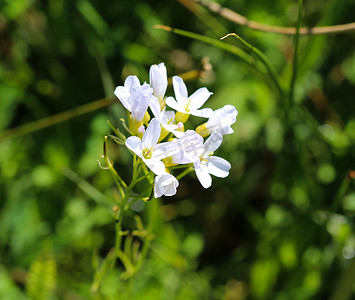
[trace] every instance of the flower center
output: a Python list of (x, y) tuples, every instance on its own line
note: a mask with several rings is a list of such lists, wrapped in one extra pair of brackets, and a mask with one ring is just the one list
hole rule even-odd
[(143, 149), (142, 154), (145, 159), (151, 159), (153, 155), (153, 147), (149, 148), (147, 148)]
[(186, 105), (184, 107), (185, 111), (188, 112), (190, 111), (189, 104), (190, 106), (191, 99), (187, 99), (186, 101)]
[(209, 160), (203, 157), (200, 157), (200, 161), (202, 165), (207, 165), (208, 161)]

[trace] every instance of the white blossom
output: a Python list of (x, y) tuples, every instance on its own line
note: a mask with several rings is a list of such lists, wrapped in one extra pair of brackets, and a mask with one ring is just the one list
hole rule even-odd
[(166, 174), (156, 176), (155, 178), (154, 193), (155, 198), (161, 197), (162, 195), (171, 196), (175, 195), (179, 184), (178, 180), (172, 175), (168, 173), (164, 173)]
[(163, 62), (158, 65), (152, 65), (150, 68), (149, 74), (150, 80), (150, 86), (151, 86), (153, 90), (153, 94), (159, 101), (161, 103), (163, 102), (168, 83), (167, 78), (167, 71), (165, 66)]
[[(168, 97), (166, 100), (166, 104), (170, 107), (183, 114), (187, 114), (187, 118), (190, 114), (192, 115), (201, 117), (205, 117), (207, 118), (211, 116), (213, 111), (209, 108), (199, 109), (205, 103), (212, 93), (206, 88), (201, 88), (196, 91), (190, 96), (188, 96), (188, 92), (185, 84), (183, 81), (183, 79), (177, 76), (173, 76), (173, 86), (176, 100), (172, 97)], [(187, 119), (182, 122), (187, 120)]]
[(153, 90), (148, 83), (143, 83), (141, 86), (137, 76), (128, 76), (124, 82), (124, 86), (120, 86), (116, 87), (114, 93), (121, 102), (126, 109), (132, 113), (132, 119), (138, 122), (142, 120), (145, 114), (150, 103), (152, 98), (156, 98), (153, 95)]
[(169, 162), (173, 164), (186, 164), (193, 163), (198, 160), (203, 151), (203, 138), (193, 130), (188, 130), (182, 133), (180, 137), (173, 140), (169, 142), (161, 143), (157, 146), (163, 158), (169, 158)]
[(197, 127), (196, 131), (204, 137), (205, 137), (214, 132), (224, 135), (233, 133), (235, 131), (231, 127), (232, 124), (236, 122), (236, 118), (239, 113), (233, 105), (225, 105), (225, 107), (215, 110), (207, 122)]
[(223, 178), (229, 176), (229, 171), (231, 167), (230, 163), (224, 159), (217, 156), (213, 156), (213, 152), (221, 145), (223, 138), (221, 134), (217, 133), (212, 133), (210, 137), (206, 141), (203, 146), (203, 151), (198, 160), (194, 162), (194, 167), (196, 175), (199, 180), (201, 184), (204, 188), (208, 188), (212, 185), (212, 180), (211, 175)]
[(157, 143), (161, 133), (161, 129), (159, 121), (154, 117), (150, 122), (147, 128), (144, 133), (142, 140), (139, 137), (135, 136), (128, 137), (125, 144), (132, 151), (143, 160), (144, 163), (157, 175), (161, 175), (166, 173), (164, 164), (161, 159), (165, 158), (166, 153), (161, 152), (158, 147)]

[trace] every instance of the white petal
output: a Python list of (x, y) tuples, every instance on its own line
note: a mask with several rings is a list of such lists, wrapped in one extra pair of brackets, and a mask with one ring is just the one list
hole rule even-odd
[(191, 100), (190, 105), (190, 109), (193, 110), (200, 108), (207, 100), (213, 93), (209, 92), (207, 88), (203, 87), (194, 92), (189, 98)]
[(132, 118), (138, 121), (142, 120), (146, 112), (152, 96), (152, 90), (148, 84), (145, 83), (141, 86), (132, 86), (131, 91), (130, 99), (131, 105)]
[(128, 89), (129, 91), (133, 88), (132, 87), (136, 86), (140, 86), (140, 82), (137, 76), (134, 75), (133, 77), (132, 75), (127, 77), (124, 83), (124, 87)]
[(131, 111), (131, 105), (129, 101), (129, 99), (130, 93), (128, 89), (122, 86), (117, 86), (114, 92), (114, 93), (116, 96), (127, 110), (130, 111)]
[(142, 145), (143, 149), (147, 149), (155, 146), (157, 143), (160, 136), (161, 130), (160, 123), (158, 119), (157, 118), (153, 118), (150, 122), (146, 130), (142, 139)]
[(188, 98), (188, 94), (186, 86), (182, 78), (178, 76), (174, 76), (173, 79), (173, 85), (175, 96), (176, 99), (178, 103), (183, 104), (184, 101)]
[(229, 171), (231, 167), (231, 164), (227, 161), (224, 159), (217, 156), (211, 156), (208, 160), (207, 167), (207, 171), (211, 174), (215, 176), (223, 178), (228, 176), (229, 175)]
[(161, 161), (160, 161), (153, 159), (145, 159), (143, 156), (142, 158), (143, 162), (147, 165), (150, 170), (157, 175), (162, 175), (166, 172), (164, 163)]
[(153, 158), (157, 160), (160, 160), (170, 156), (172, 156), (178, 152), (179, 150), (179, 149), (176, 144), (176, 142), (174, 139), (173, 141), (161, 143), (157, 144), (154, 148), (153, 154)]
[(192, 163), (199, 159), (199, 157), (203, 152), (203, 138), (193, 130), (187, 130), (179, 139), (175, 139), (176, 146), (178, 151), (173, 157), (173, 162), (181, 164)]
[(172, 97), (168, 97), (166, 100), (166, 105), (167, 105), (172, 108), (176, 110), (177, 111), (184, 113), (186, 112), (184, 108)]
[(157, 198), (161, 197), (164, 193), (164, 190), (163, 190), (161, 185), (159, 183), (161, 176), (157, 176), (155, 177), (154, 192), (154, 197)]
[(228, 117), (233, 121), (233, 124), (236, 120), (237, 114), (238, 116), (238, 111), (236, 109), (233, 105), (225, 105), (223, 108), (224, 114), (229, 116)]
[(190, 110), (190, 112), (188, 112), (192, 115), (206, 118), (210, 118), (212, 116), (213, 112), (214, 111), (210, 108), (203, 108), (205, 109), (195, 110)]
[(167, 118), (169, 122), (171, 119), (174, 123), (175, 117), (175, 112), (171, 110), (167, 111), (164, 110), (164, 114)]
[(158, 176), (155, 177), (155, 182), (154, 193), (156, 198), (161, 196), (164, 195), (168, 196), (172, 196), (176, 194), (176, 188), (178, 187), (179, 183), (176, 178), (173, 175), (166, 173), (165, 174)]
[(136, 136), (132, 136), (128, 137), (125, 143), (126, 146), (132, 151), (139, 156), (141, 156), (142, 150), (141, 152), (141, 147), (140, 147), (142, 142), (140, 138)]
[(170, 132), (172, 132), (178, 128), (178, 125), (174, 125), (173, 123), (170, 124), (168, 123), (169, 121), (166, 115), (165, 116), (164, 114), (160, 120), (161, 125), (162, 127)]
[(172, 196), (176, 194), (178, 185), (179, 185), (178, 181), (176, 179), (176, 181), (171, 183), (166, 187), (166, 191), (164, 195), (168, 196)]
[(204, 166), (200, 164), (199, 165), (195, 163), (194, 166), (196, 175), (201, 184), (204, 188), (209, 188), (212, 184), (212, 179), (210, 175), (207, 170), (206, 166)]
[(158, 65), (152, 65), (150, 69), (150, 84), (153, 89), (153, 94), (161, 101), (164, 97), (167, 87), (168, 82), (167, 81), (167, 71), (165, 66), (163, 62)]
[(222, 142), (223, 138), (221, 134), (214, 132), (213, 132), (209, 138), (208, 138), (204, 144), (204, 154), (208, 155), (218, 149)]
[(222, 134), (223, 135), (229, 134), (234, 132), (231, 127), (232, 124), (236, 122), (236, 117), (238, 113), (234, 106), (230, 105), (225, 105), (224, 107), (213, 112), (213, 113), (209, 120), (207, 121), (206, 126), (210, 132), (218, 132)]
[(158, 99), (154, 96), (152, 96), (150, 100), (149, 106), (154, 116), (160, 120), (162, 119), (163, 114), (160, 109), (160, 104)]

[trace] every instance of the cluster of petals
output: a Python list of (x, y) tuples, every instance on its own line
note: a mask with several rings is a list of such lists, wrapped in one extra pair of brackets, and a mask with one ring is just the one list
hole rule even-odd
[[(238, 113), (234, 106), (228, 105), (214, 111), (210, 108), (201, 108), (212, 94), (204, 87), (197, 90), (189, 96), (187, 88), (182, 78), (174, 76), (172, 81), (175, 97), (165, 96), (168, 84), (166, 67), (163, 62), (159, 64), (151, 66), (149, 73), (150, 82), (141, 84), (137, 76), (128, 76), (123, 86), (118, 86), (114, 93), (126, 109), (131, 113), (130, 117), (139, 125), (133, 135), (127, 138), (126, 146), (139, 157), (156, 176), (154, 182), (154, 197), (171, 196), (176, 194), (179, 182), (170, 172), (170, 167), (178, 165), (188, 165), (193, 166), (197, 177), (203, 187), (208, 188), (212, 183), (211, 175), (223, 178), (229, 175), (230, 163), (224, 159), (213, 155), (222, 143), (223, 136), (234, 132), (231, 126), (235, 122)], [(194, 130), (184, 130), (184, 124), (190, 115), (205, 118), (205, 122)], [(144, 121), (149, 107), (153, 117), (150, 121)], [(204, 142), (204, 136), (208, 138)]]

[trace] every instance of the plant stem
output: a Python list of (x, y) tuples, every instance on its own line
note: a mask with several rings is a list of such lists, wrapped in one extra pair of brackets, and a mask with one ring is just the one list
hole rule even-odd
[(257, 48), (253, 46), (247, 42), (238, 35), (235, 33), (230, 33), (220, 39), (224, 39), (229, 36), (233, 36), (238, 39), (249, 52), (257, 57), (266, 68), (268, 72), (268, 73), (275, 85), (281, 95), (285, 94), (284, 93), (284, 88), (281, 79), (275, 69), (270, 62), (266, 56)]
[(15, 128), (9, 129), (1, 133), (0, 134), (0, 141), (11, 138), (19, 137), (57, 124), (68, 120), (81, 115), (94, 111), (107, 106), (113, 103), (115, 101), (112, 99), (104, 98), (93, 102), (59, 113), (42, 119), (25, 124)]
[[(296, 35), (296, 27), (288, 27), (274, 26), (260, 23), (250, 20), (243, 16), (225, 7), (220, 6), (218, 3), (210, 1), (200, 0), (193, 0), (197, 2), (223, 17), (239, 25), (241, 25), (251, 29), (265, 32), (281, 34), (290, 35)], [(344, 24), (339, 25), (327, 26), (311, 27), (313, 28), (302, 27), (299, 31), (300, 35), (315, 35), (328, 34), (347, 33), (351, 33), (355, 32), (355, 22)]]
[(302, 19), (303, 0), (299, 0), (298, 3), (298, 16), (296, 28), (296, 33), (294, 37), (294, 53), (293, 60), (292, 64), (293, 64), (292, 76), (290, 85), (289, 98), (289, 103), (288, 110), (294, 101), (294, 91), (298, 70), (298, 55), (299, 47), (300, 27)]
[(118, 174), (114, 168), (107, 155), (107, 151), (106, 147), (107, 143), (107, 136), (105, 136), (104, 145), (103, 143), (104, 153), (104, 159), (107, 167), (111, 173), (115, 181), (120, 192), (122, 200), (125, 196), (125, 193), (122, 188), (122, 187), (127, 188), (127, 186), (126, 184)]
[(189, 167), (177, 176), (176, 177), (177, 181), (178, 180), (182, 178), (188, 174), (193, 170), (193, 167), (189, 166), (191, 167)]

